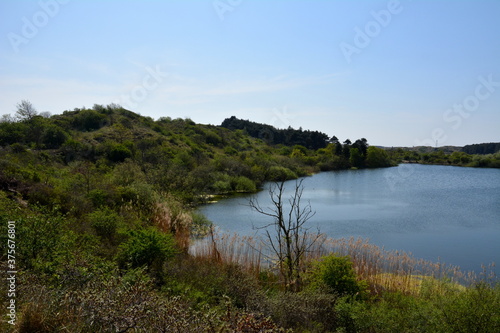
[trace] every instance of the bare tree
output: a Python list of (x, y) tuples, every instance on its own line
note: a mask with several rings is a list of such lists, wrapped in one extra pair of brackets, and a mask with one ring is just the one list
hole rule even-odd
[(44, 112), (40, 112), (39, 115), (40, 116), (44, 118), (51, 118), (52, 115), (51, 112), (47, 111), (42, 111)]
[(0, 123), (12, 123), (16, 120), (10, 115), (12, 114), (3, 114), (1, 118), (0, 119)]
[(321, 239), (321, 235), (319, 231), (312, 233), (309, 232), (310, 228), (306, 226), (307, 221), (314, 216), (315, 212), (313, 212), (309, 203), (303, 207), (301, 203), (303, 191), (302, 180), (296, 181), (293, 193), (288, 200), (288, 205), (284, 202), (285, 181), (275, 183), (270, 187), (269, 192), (272, 203), (272, 207), (262, 208), (256, 199), (251, 199), (249, 204), (252, 209), (262, 214), (273, 218), (273, 222), (258, 229), (265, 229), (266, 242), (272, 254), (276, 256), (279, 270), (284, 280), (285, 289), (295, 291), (300, 290), (302, 282), (302, 273), (305, 256), (315, 243)]
[(17, 107), (16, 116), (21, 120), (27, 120), (29, 121), (38, 114), (37, 110), (35, 108), (32, 104), (32, 103), (27, 100), (23, 100), (15, 106)]

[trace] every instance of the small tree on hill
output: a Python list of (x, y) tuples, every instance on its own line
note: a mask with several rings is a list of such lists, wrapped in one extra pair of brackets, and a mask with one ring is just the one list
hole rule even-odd
[(17, 111), (16, 109), (16, 114), (17, 118), (21, 120), (25, 120), (30, 121), (34, 117), (39, 114), (38, 113), (34, 106), (33, 107), (32, 103), (27, 100), (22, 100), (21, 102), (16, 105)]
[(311, 248), (321, 237), (319, 230), (315, 233), (309, 233), (310, 228), (306, 227), (306, 223), (314, 214), (309, 203), (304, 208), (301, 204), (303, 191), (302, 180), (296, 182), (293, 193), (288, 200), (288, 206), (285, 205), (284, 190), (285, 192), (285, 181), (277, 182), (269, 188), (269, 193), (272, 203), (272, 207), (262, 208), (256, 200), (250, 199), (250, 207), (256, 211), (269, 217), (273, 218), (273, 222), (259, 229), (265, 229), (265, 236), (271, 253), (276, 257), (279, 270), (287, 290), (296, 291), (300, 290), (302, 282), (302, 274), (303, 266), (306, 254)]

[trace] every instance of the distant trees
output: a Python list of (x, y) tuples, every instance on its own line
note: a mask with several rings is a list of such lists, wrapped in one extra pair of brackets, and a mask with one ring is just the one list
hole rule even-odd
[(261, 124), (247, 120), (238, 119), (234, 115), (231, 118), (227, 118), (222, 122), (221, 127), (227, 128), (233, 130), (243, 130), (250, 136), (261, 139), (267, 143), (272, 145), (281, 144), (289, 146), (302, 145), (309, 149), (314, 149), (314, 150), (326, 147), (330, 137), (324, 133), (317, 131), (302, 130), (302, 128), (297, 130), (290, 127), (286, 129), (277, 129), (271, 125)]
[(498, 143), (487, 143), (477, 144), (467, 145), (462, 148), (462, 151), (468, 154), (493, 154), (500, 151), (500, 142)]
[(349, 158), (351, 166), (355, 168), (362, 168), (364, 165), (364, 157), (358, 148), (352, 148), (354, 147), (350, 148), (350, 158)]
[(367, 148), (367, 155), (366, 157), (365, 164), (367, 168), (371, 168), (388, 167), (392, 165), (393, 165), (393, 163), (390, 158), (388, 153), (383, 149), (377, 147), (371, 146)]
[[(470, 167), (500, 168), (500, 150), (495, 153), (483, 154), (478, 153), (474, 154), (469, 154), (463, 151), (459, 151), (457, 146), (454, 150), (452, 150), (446, 147), (441, 148), (419, 147), (418, 150), (406, 148), (390, 149), (385, 152), (389, 155), (390, 153), (390, 160), (395, 162), (400, 161), (414, 163), (431, 164), (452, 165)], [(489, 151), (497, 145), (489, 143), (490, 144), (481, 144), (466, 146), (473, 151), (479, 152)]]

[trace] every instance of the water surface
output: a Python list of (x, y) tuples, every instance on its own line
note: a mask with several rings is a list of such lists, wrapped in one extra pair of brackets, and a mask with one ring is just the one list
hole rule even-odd
[[(410, 164), (392, 168), (365, 170), (353, 170), (326, 172), (304, 178), (302, 204), (309, 202), (315, 214), (308, 223), (313, 227), (319, 227), (321, 231), (331, 237), (359, 237), (368, 238), (370, 242), (390, 250), (401, 250), (412, 253), (415, 257), (459, 266), (465, 270), (481, 271), (481, 265), (500, 261), (500, 169), (482, 169)], [(206, 216), (224, 231), (248, 235), (262, 232), (255, 229), (273, 221), (253, 211), (248, 205), (250, 197), (257, 199), (262, 207), (271, 207), (267, 184), (264, 190), (256, 194), (226, 199), (199, 208)], [(295, 181), (286, 182), (287, 197), (291, 196)]]

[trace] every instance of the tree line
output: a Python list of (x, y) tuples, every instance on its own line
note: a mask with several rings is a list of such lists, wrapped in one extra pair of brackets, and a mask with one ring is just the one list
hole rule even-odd
[(286, 129), (278, 129), (270, 125), (257, 123), (252, 121), (239, 119), (234, 116), (225, 119), (220, 126), (226, 128), (233, 130), (243, 130), (250, 136), (264, 140), (267, 143), (273, 145), (282, 144), (288, 146), (301, 145), (309, 149), (316, 149), (325, 148), (329, 140), (329, 136), (326, 134), (318, 131), (302, 130), (302, 128), (297, 130), (290, 127)]
[(479, 154), (483, 155), (490, 154), (494, 154), (500, 151), (500, 143), (480, 143), (482, 144), (477, 144), (467, 145), (462, 148), (462, 151), (468, 154)]

